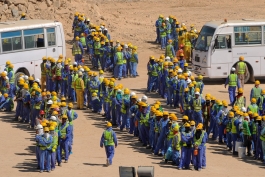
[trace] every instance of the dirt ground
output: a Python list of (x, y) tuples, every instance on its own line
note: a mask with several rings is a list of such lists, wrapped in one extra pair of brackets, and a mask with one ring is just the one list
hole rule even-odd
[[(99, 147), (99, 143), (105, 124), (101, 116), (93, 114), (89, 111), (77, 111), (79, 117), (74, 123), (74, 139), (73, 154), (71, 155), (68, 163), (56, 168), (49, 176), (77, 176), (100, 177), (106, 176), (113, 177), (119, 176), (119, 166), (131, 166), (137, 168), (140, 166), (155, 166), (155, 177), (162, 177), (172, 175), (201, 176), (205, 177), (212, 176), (218, 177), (247, 176), (264, 176), (264, 170), (265, 166), (260, 162), (256, 161), (251, 158), (240, 159), (236, 157), (232, 157), (231, 153), (226, 150), (225, 146), (219, 145), (215, 142), (210, 141), (207, 145), (207, 168), (200, 172), (186, 171), (188, 170), (179, 171), (174, 167), (161, 162), (161, 157), (154, 156), (147, 150), (133, 137), (125, 132), (120, 132), (114, 128), (118, 136), (119, 145), (116, 150), (113, 165), (109, 167), (103, 167), (106, 161), (104, 149)], [(179, 1), (163, 1), (111, 2), (97, 3), (101, 13), (107, 20), (106, 23), (111, 35), (112, 39), (124, 42), (131, 42), (139, 48), (138, 52), (140, 61), (138, 71), (141, 77), (125, 79), (119, 82), (125, 86), (137, 92), (141, 96), (145, 92), (147, 79), (146, 64), (149, 56), (153, 55), (157, 57), (163, 53), (158, 45), (154, 44), (155, 36), (155, 32), (154, 23), (160, 13), (166, 16), (172, 14), (176, 16), (178, 20), (187, 24), (195, 23), (198, 30), (207, 21), (212, 20), (252, 18), (263, 18), (265, 14), (264, 8), (265, 2), (261, 0), (250, 1), (244, 0), (239, 1), (235, 0), (227, 0), (214, 2), (210, 0), (198, 1), (189, 0)], [(27, 125), (13, 122), (14, 114), (0, 113), (0, 137), (1, 141), (0, 152), (0, 176), (6, 176), (10, 177), (21, 176), (41, 176), (48, 175), (45, 173), (39, 174), (36, 168), (34, 137), (34, 131), (27, 129)], [(218, 99), (228, 99), (227, 89), (224, 88), (224, 80), (205, 79), (205, 89), (204, 93), (210, 93)], [(146, 94), (149, 98), (148, 102), (151, 103), (158, 99), (165, 105), (165, 101), (160, 99), (157, 94)], [(254, 84), (250, 83), (245, 86), (245, 94), (249, 99), (249, 93)], [(265, 88), (264, 85), (265, 80), (261, 80), (261, 87)], [(174, 110), (169, 110), (178, 114), (179, 110)], [(68, 49), (68, 55), (70, 58), (70, 49)]]

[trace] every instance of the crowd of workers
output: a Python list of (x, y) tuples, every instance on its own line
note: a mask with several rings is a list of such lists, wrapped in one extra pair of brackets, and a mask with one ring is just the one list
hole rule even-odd
[[(157, 101), (152, 105), (148, 105), (148, 99), (145, 95), (138, 99), (137, 95), (121, 84), (115, 84), (116, 78), (105, 79), (103, 70), (110, 69), (105, 64), (112, 60), (114, 76), (119, 79), (123, 76), (128, 76), (127, 64), (124, 60), (129, 61), (123, 57), (128, 52), (130, 64), (137, 58), (136, 47), (129, 44), (124, 46), (118, 42), (115, 47), (108, 45), (109, 35), (101, 32), (106, 31), (103, 23), (101, 27), (94, 26), (82, 15), (76, 13), (73, 28), (76, 41), (73, 46), (73, 54), (76, 60), (71, 65), (71, 59), (67, 59), (60, 55), (57, 61), (53, 58), (44, 56), (41, 66), (41, 80), (21, 74), (16, 83), (12, 62), (7, 61), (5, 69), (1, 74), (1, 95), (0, 110), (11, 111), (14, 107), (14, 101), (17, 101), (15, 120), (30, 124), (30, 128), (36, 128), (36, 157), (38, 162), (37, 167), (42, 173), (45, 169), (49, 172), (54, 170), (56, 161), (60, 167), (63, 159), (67, 163), (72, 152), (73, 138), (73, 121), (79, 116), (73, 109), (73, 103), (66, 103), (67, 99), (77, 104), (77, 109), (84, 109), (84, 105), (99, 115), (103, 110), (107, 123), (107, 127), (102, 136), (100, 143), (101, 147), (105, 146), (107, 157), (107, 165), (111, 165), (114, 154), (114, 147), (118, 145), (115, 133), (111, 127), (116, 125), (121, 131), (125, 129), (139, 139), (147, 149), (151, 149), (154, 155), (163, 156), (166, 163), (170, 161), (180, 169), (189, 169), (192, 162), (194, 169), (199, 171), (206, 166), (206, 148), (205, 144), (210, 136), (212, 140), (218, 139), (220, 143), (226, 143), (228, 150), (232, 150), (234, 155), (238, 152), (235, 148), (236, 141), (243, 141), (249, 156), (253, 152), (255, 158), (264, 161), (265, 157), (265, 119), (264, 112), (265, 104), (264, 100), (265, 91), (260, 88), (257, 80), (250, 96), (251, 104), (246, 107), (242, 80), (247, 70), (242, 56), (236, 68), (232, 68), (231, 73), (227, 78), (226, 85), (229, 85), (230, 103), (232, 109), (228, 110), (228, 102), (218, 100), (210, 94), (202, 95), (204, 86), (203, 77), (198, 75), (197, 82), (189, 70), (184, 55), (183, 47), (172, 50), (172, 38), (174, 32), (170, 31), (165, 55), (161, 55), (159, 59), (151, 56), (147, 65), (148, 75), (147, 90), (158, 92), (162, 98), (167, 99), (167, 105), (176, 108), (180, 107), (180, 112), (183, 116), (180, 124), (176, 115), (163, 110), (161, 103)], [(85, 48), (91, 57), (93, 67), (101, 67), (98, 73), (90, 71), (83, 61), (83, 53)], [(109, 53), (97, 53), (98, 40), (105, 41), (105, 47), (110, 47), (115, 51), (113, 55)], [(137, 72), (131, 67), (132, 76), (136, 76)], [(89, 39), (93, 40), (93, 46), (89, 46)], [(173, 54), (168, 56), (167, 49)], [(238, 95), (234, 94), (238, 86)], [(85, 37), (85, 44), (83, 41), (82, 37)], [(185, 29), (185, 23), (181, 27)]]

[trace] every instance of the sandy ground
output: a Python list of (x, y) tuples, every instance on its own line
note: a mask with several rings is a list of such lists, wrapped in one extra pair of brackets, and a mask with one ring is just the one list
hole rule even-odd
[[(90, 113), (90, 111), (77, 111), (79, 116), (74, 123), (74, 139), (73, 154), (70, 158), (69, 163), (55, 168), (57, 169), (48, 176), (78, 176), (101, 177), (106, 176), (115, 177), (119, 176), (119, 166), (132, 166), (137, 168), (139, 166), (155, 166), (155, 177), (162, 177), (171, 175), (202, 176), (214, 176), (218, 177), (224, 176), (228, 177), (233, 176), (264, 176), (264, 165), (252, 158), (239, 159), (233, 156), (226, 150), (225, 146), (219, 145), (215, 142), (210, 141), (207, 145), (207, 169), (197, 172), (183, 170), (179, 172), (175, 167), (161, 163), (161, 157), (155, 157), (138, 143), (137, 139), (126, 133), (114, 129), (118, 135), (119, 145), (116, 151), (113, 165), (109, 167), (103, 167), (106, 160), (104, 149), (99, 148), (99, 141), (105, 125), (102, 117), (98, 115)], [(198, 30), (207, 21), (214, 19), (219, 20), (226, 18), (231, 19), (254, 18), (262, 18), (265, 14), (264, 10), (265, 2), (261, 0), (249, 1), (226, 0), (221, 2), (214, 2), (207, 0), (202, 2), (198, 1), (187, 0), (185, 1), (165, 1), (161, 2), (157, 1), (139, 2), (106, 2), (98, 5), (101, 13), (107, 20), (107, 24), (112, 24), (108, 28), (111, 33), (113, 39), (117, 39), (123, 42), (131, 42), (139, 48), (138, 52), (140, 60), (140, 64), (138, 70), (140, 77), (136, 78), (125, 79), (121, 81), (124, 85), (142, 95), (145, 90), (147, 77), (146, 73), (146, 63), (150, 55), (158, 56), (164, 52), (159, 49), (159, 46), (152, 43), (155, 39), (155, 31), (154, 24), (158, 14), (168, 15), (173, 14), (182, 22), (188, 24), (195, 23)], [(0, 176), (43, 176), (47, 173), (40, 174), (36, 169), (36, 164), (34, 147), (34, 131), (27, 129), (27, 125), (13, 122), (14, 114), (0, 113), (0, 137), (1, 141), (0, 152)], [(224, 99), (228, 100), (228, 93), (223, 84), (224, 80), (213, 80), (205, 79), (206, 86), (204, 93), (210, 93), (220, 100)], [(165, 101), (160, 99), (157, 94), (148, 94), (149, 99), (148, 102), (153, 103), (157, 98), (165, 104)], [(245, 92), (248, 99), (250, 90), (254, 85), (250, 83), (245, 86)], [(169, 110), (176, 112), (178, 115), (179, 110)], [(70, 54), (70, 50), (68, 50), (68, 57)], [(264, 84), (260, 85), (264, 88)]]

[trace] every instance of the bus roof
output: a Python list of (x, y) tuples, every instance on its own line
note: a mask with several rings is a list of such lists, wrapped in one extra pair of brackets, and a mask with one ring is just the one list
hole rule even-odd
[(211, 21), (206, 23), (205, 25), (208, 26), (216, 28), (219, 26), (235, 26), (250, 25), (250, 26), (255, 25), (265, 25), (265, 19), (243, 19), (239, 20), (227, 20), (227, 22), (221, 21)]
[(2, 31), (6, 31), (24, 29), (42, 27), (55, 25), (61, 22), (59, 22), (51, 20), (46, 20), (36, 19), (34, 20), (22, 20), (14, 21), (0, 22), (0, 32)]

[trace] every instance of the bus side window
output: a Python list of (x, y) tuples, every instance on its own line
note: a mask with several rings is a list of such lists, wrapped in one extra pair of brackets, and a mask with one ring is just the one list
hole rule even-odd
[(47, 36), (48, 46), (52, 46), (56, 45), (56, 39), (55, 28), (48, 28), (47, 31)]
[(227, 35), (229, 36), (226, 36), (227, 48), (230, 49), (231, 49), (231, 35)]
[(215, 40), (214, 48), (217, 49), (226, 49), (227, 48), (226, 41), (226, 36), (222, 35), (221, 35), (217, 36), (217, 38)]
[(44, 34), (44, 29), (42, 28), (38, 28), (34, 29), (24, 30), (25, 45), (25, 49), (36, 48), (45, 47)]
[(21, 50), (22, 48), (21, 36), (22, 32), (20, 31), (13, 31), (9, 32), (5, 32), (1, 33), (2, 47), (2, 51), (5, 52), (16, 50)]

